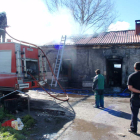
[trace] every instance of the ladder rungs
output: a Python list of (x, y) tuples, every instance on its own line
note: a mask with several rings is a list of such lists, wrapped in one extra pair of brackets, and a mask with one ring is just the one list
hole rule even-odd
[[(56, 74), (58, 79), (59, 77), (58, 78), (60, 71), (60, 66), (62, 59), (62, 57), (65, 45), (66, 37), (67, 36), (62, 37), (64, 36), (61, 37), (61, 42), (60, 43), (61, 47), (59, 47), (57, 55), (57, 57), (56, 60), (57, 58), (55, 65), (54, 74), (56, 77)], [(55, 76), (52, 77), (51, 86), (53, 85), (57, 86), (57, 82), (55, 78), (53, 77)], [(54, 83), (56, 84), (53, 84)]]

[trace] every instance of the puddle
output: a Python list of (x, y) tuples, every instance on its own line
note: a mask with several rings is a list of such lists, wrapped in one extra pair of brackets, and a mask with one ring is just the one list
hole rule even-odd
[[(69, 97), (76, 98), (89, 97), (88, 95), (82, 95), (72, 94), (68, 94)], [(60, 97), (65, 97), (67, 95), (63, 94), (59, 94)]]
[(117, 140), (117, 137), (116, 137), (112, 134), (109, 132), (114, 130), (112, 129), (116, 130), (111, 126), (110, 126), (98, 123), (90, 122), (85, 121), (80, 119), (75, 119), (74, 121), (74, 125), (73, 127), (74, 131), (80, 132), (79, 131), (83, 133), (83, 131), (86, 136), (88, 132), (88, 136), (90, 136), (90, 139), (95, 140), (106, 140), (110, 139)]

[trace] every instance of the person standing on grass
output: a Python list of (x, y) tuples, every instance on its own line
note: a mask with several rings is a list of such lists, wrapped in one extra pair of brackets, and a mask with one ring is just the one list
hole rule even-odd
[(131, 118), (130, 129), (127, 130), (132, 133), (137, 134), (137, 124), (138, 114), (140, 106), (140, 62), (136, 62), (134, 65), (134, 68), (135, 72), (130, 75), (129, 75), (127, 83), (128, 87), (128, 88), (131, 92), (130, 104), (131, 110)]
[(100, 70), (98, 69), (95, 71), (96, 75), (93, 80), (93, 85), (92, 90), (94, 91), (95, 97), (95, 106), (93, 107), (97, 108), (101, 107), (104, 108), (104, 93), (103, 95), (104, 89), (104, 76), (100, 74)]

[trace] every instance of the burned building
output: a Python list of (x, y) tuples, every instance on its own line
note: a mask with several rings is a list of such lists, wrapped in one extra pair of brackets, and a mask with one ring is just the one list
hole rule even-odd
[[(128, 75), (135, 71), (133, 67), (135, 62), (140, 62), (140, 20), (135, 20), (136, 25), (136, 29), (134, 30), (116, 31), (106, 32), (92, 36), (88, 37), (76, 38), (70, 43), (66, 43), (64, 51), (62, 64), (60, 72), (59, 81), (65, 83), (67, 83), (67, 86), (74, 87), (91, 87), (92, 82), (95, 75), (95, 71), (96, 69), (100, 69), (102, 74), (106, 77), (105, 78), (106, 87), (118, 87), (126, 86), (127, 82)], [(50, 61), (51, 64), (54, 68), (55, 61), (57, 54), (57, 50), (54, 45), (49, 45), (51, 46), (46, 46), (42, 47), (45, 51), (47, 56)], [(48, 67), (48, 79), (51, 79), (52, 75), (50, 70)]]

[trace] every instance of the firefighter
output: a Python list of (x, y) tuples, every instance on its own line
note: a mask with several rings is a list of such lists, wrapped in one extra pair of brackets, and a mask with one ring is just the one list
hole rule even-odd
[(0, 41), (1, 43), (1, 39), (2, 37), (2, 42), (5, 42), (5, 29), (7, 26), (7, 19), (6, 14), (7, 13), (3, 12), (1, 13), (0, 14)]
[(97, 108), (101, 107), (104, 108), (104, 93), (103, 95), (104, 87), (104, 76), (100, 74), (100, 70), (98, 69), (95, 71), (96, 75), (93, 80), (93, 87), (92, 88), (94, 92), (95, 96), (95, 106), (93, 107)]

